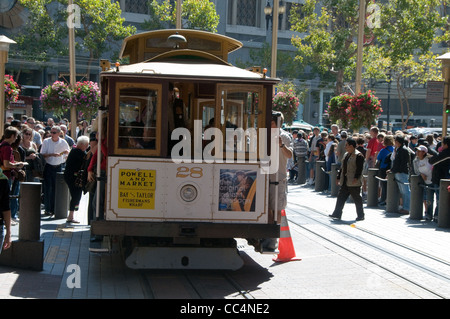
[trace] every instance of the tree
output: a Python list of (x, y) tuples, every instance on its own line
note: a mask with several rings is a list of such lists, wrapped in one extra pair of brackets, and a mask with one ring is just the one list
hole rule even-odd
[[(182, 12), (181, 16), (184, 24), (182, 28), (193, 29), (197, 29), (216, 33), (219, 22), (219, 16), (216, 11), (214, 3), (209, 0), (184, 0), (182, 4)], [(143, 27), (146, 29), (151, 30), (174, 27), (176, 19), (176, 5), (172, 6), (169, 0), (164, 0), (160, 5), (157, 0), (153, 0), (149, 1), (150, 13), (152, 19), (146, 21)]]
[[(67, 42), (62, 41), (68, 37), (68, 30), (66, 22), (67, 14), (65, 10), (68, 4), (68, 0), (20, 0), (21, 4), (29, 10), (29, 20), (23, 31), (15, 39), (23, 56), (36, 61), (47, 61), (53, 55), (68, 55)], [(89, 54), (88, 75), (90, 66), (94, 59), (99, 59), (106, 52), (111, 49), (113, 44), (122, 39), (135, 33), (137, 29), (133, 26), (123, 26), (125, 19), (121, 17), (121, 10), (118, 2), (112, 2), (109, 0), (75, 0), (72, 2), (80, 7), (80, 12), (81, 28), (75, 30), (77, 45), (77, 50), (86, 50)], [(64, 9), (61, 13), (55, 6), (54, 10), (49, 10), (49, 5), (60, 3)]]
[[(94, 59), (99, 59), (103, 54), (111, 49), (114, 44), (128, 36), (132, 35), (136, 32), (136, 28), (130, 25), (126, 26), (124, 24), (125, 19), (121, 17), (121, 11), (119, 3), (108, 0), (74, 0), (74, 3), (80, 7), (81, 21), (81, 29), (75, 29), (76, 38), (83, 40), (78, 48), (83, 49), (89, 52), (89, 62), (87, 75), (89, 72), (90, 65)], [(58, 0), (63, 4), (67, 5), (67, 0)]]
[[(64, 45), (62, 40), (67, 34), (62, 25), (58, 21), (58, 14), (55, 10), (53, 16), (47, 8), (53, 0), (20, 0), (20, 4), (29, 9), (29, 18), (20, 33), (13, 36), (13, 38), (17, 43), (17, 47), (15, 51), (15, 56), (26, 60), (41, 63), (49, 61), (51, 57), (62, 55), (67, 55), (68, 52), (67, 45)], [(16, 80), (19, 80), (20, 74), (20, 69), (16, 76)]]
[[(358, 29), (358, 8), (359, 0), (306, 0), (304, 4), (294, 4), (291, 13), (290, 19), (293, 31), (306, 34), (304, 37), (296, 36), (292, 38), (292, 44), (298, 49), (296, 59), (305, 65), (309, 65), (313, 72), (325, 77), (334, 76), (336, 81), (335, 92), (336, 96), (342, 93), (346, 74), (350, 74), (352, 69), (354, 69), (352, 59), (356, 54), (357, 47), (354, 41), (356, 37)], [(320, 10), (320, 15), (316, 12)]]
[[(433, 43), (437, 43), (436, 32), (445, 25), (445, 18), (441, 17), (436, 9), (440, 6), (440, 0), (391, 0), (375, 3), (380, 9), (380, 26), (374, 29), (369, 29), (366, 24), (365, 33), (363, 78), (370, 80), (385, 80), (390, 72), (397, 86), (403, 114), (407, 116), (405, 123), (410, 116), (407, 91), (410, 89), (402, 86), (403, 81), (406, 77), (416, 85), (423, 84), (430, 80), (435, 79), (436, 65), (432, 55), (429, 51)], [(344, 82), (354, 80), (356, 64), (356, 53), (357, 45), (354, 41), (357, 37), (359, 0), (324, 0), (320, 2), (316, 0), (306, 0), (305, 5), (295, 5), (295, 11), (291, 15), (292, 31), (307, 33), (304, 37), (293, 37), (292, 42), (298, 49), (297, 59), (312, 67), (313, 71), (324, 77), (329, 77), (332, 72), (335, 78), (335, 92), (336, 96), (343, 92)], [(366, 0), (366, 5), (373, 1)]]
[[(295, 59), (295, 53), (285, 51), (277, 50), (277, 76), (281, 78), (292, 79), (297, 79), (303, 76), (303, 66), (300, 62)], [(254, 49), (250, 49), (249, 54), (249, 60), (245, 61), (237, 58), (236, 66), (243, 68), (254, 66), (261, 66), (262, 68), (267, 67), (271, 65), (271, 48), (270, 43), (264, 42), (261, 48)]]
[[(390, 73), (393, 81), (395, 82), (400, 103), (402, 125), (404, 129), (409, 118), (413, 115), (410, 111), (408, 96), (412, 89), (431, 80), (440, 80), (439, 72), (440, 64), (436, 59), (437, 56), (430, 51), (433, 44), (438, 42), (437, 31), (445, 26), (446, 18), (441, 16), (437, 9), (440, 4), (440, 0), (424, 0), (420, 1), (406, 0), (392, 0), (381, 6), (381, 27), (372, 31), (378, 42), (376, 49), (379, 53), (379, 59), (386, 59), (388, 70), (384, 74)], [(407, 82), (412, 84), (406, 86)]]

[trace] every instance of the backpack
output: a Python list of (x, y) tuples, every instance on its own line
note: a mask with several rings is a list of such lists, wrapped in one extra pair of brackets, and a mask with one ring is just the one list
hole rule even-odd
[(36, 158), (32, 161), (32, 165), (31, 170), (32, 168), (33, 177), (43, 178), (44, 176), (44, 169), (46, 162), (44, 156), (40, 153), (36, 153)]

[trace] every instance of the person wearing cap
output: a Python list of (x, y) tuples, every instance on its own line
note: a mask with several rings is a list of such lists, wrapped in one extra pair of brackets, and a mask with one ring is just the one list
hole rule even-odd
[(406, 149), (404, 136), (400, 134), (397, 134), (394, 139), (395, 152), (395, 156), (392, 164), (392, 168), (386, 172), (388, 173), (391, 172), (395, 174), (395, 179), (399, 188), (399, 190), (402, 196), (402, 209), (398, 212), (404, 214), (409, 214), (410, 204), (409, 172), (411, 168), (410, 157), (410, 152)]
[[(432, 156), (429, 161), (433, 166), (432, 177), (433, 188), (434, 188), (436, 192), (436, 203), (440, 202), (439, 201), (439, 195), (440, 179), (446, 179), (450, 178), (450, 136), (444, 136), (442, 143), (441, 152), (437, 155)], [(438, 215), (438, 209), (439, 205), (436, 205), (434, 216), (434, 221), (437, 221)]]
[[(414, 171), (416, 175), (420, 175), (424, 182), (426, 186), (431, 187), (432, 185), (432, 166), (429, 162), (429, 157), (427, 156), (428, 150), (427, 146), (420, 145), (415, 148), (416, 152), (416, 157), (413, 162)], [(427, 220), (431, 220), (432, 214), (428, 210), (427, 200), (429, 192), (427, 188), (423, 193), (424, 207), (425, 207), (424, 211), (426, 212), (425, 217)], [(430, 196), (433, 196), (432, 192)]]
[(418, 138), (417, 144), (420, 145), (424, 145), (428, 150), (428, 155), (433, 155), (431, 156), (438, 155), (438, 153), (435, 149), (431, 148), (430, 147), (428, 141), (424, 138)]

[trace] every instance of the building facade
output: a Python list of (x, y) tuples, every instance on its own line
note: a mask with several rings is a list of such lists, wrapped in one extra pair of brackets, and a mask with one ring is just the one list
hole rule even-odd
[[(218, 27), (218, 33), (237, 39), (243, 43), (243, 48), (231, 54), (229, 62), (250, 61), (250, 51), (261, 49), (265, 43), (271, 43), (271, 32), (272, 26), (264, 9), (268, 6), (273, 7), (273, 0), (210, 0), (215, 4), (220, 20)], [(10, 52), (10, 60), (6, 67), (14, 73), (20, 72), (20, 84), (24, 86), (24, 94), (34, 97), (33, 108), (33, 115), (38, 118), (47, 117), (39, 108), (38, 97), (41, 89), (48, 84), (58, 80), (68, 79), (69, 62), (67, 57), (56, 57), (44, 65), (37, 66), (32, 62), (21, 60), (15, 57), (13, 45)], [(295, 82), (307, 91), (306, 99), (299, 109), (298, 119), (302, 119), (313, 125), (324, 125), (329, 124), (324, 116), (328, 101), (333, 97), (333, 89), (321, 87), (319, 79), (303, 79), (299, 77)], [(439, 126), (442, 122), (442, 105), (425, 103), (426, 87), (421, 87), (412, 89), (412, 94), (409, 100), (410, 110), (414, 115), (409, 124), (413, 126)], [(26, 10), (15, 0), (3, 0), (0, 6), (0, 33), (8, 36), (17, 32), (27, 19)], [(390, 86), (386, 83), (377, 83), (372, 89), (381, 100), (384, 111), (380, 119), (386, 121), (388, 109), (391, 122), (399, 122), (401, 117), (400, 105), (394, 85)], [(138, 32), (143, 32), (142, 23), (150, 18), (148, 2), (141, 0), (114, 0), (119, 3), (126, 23), (136, 26)], [(284, 13), (279, 15), (278, 36), (278, 51), (283, 51), (295, 54), (296, 49), (291, 43), (291, 38), (296, 34), (290, 30), (289, 16), (293, 3), (304, 3), (304, 0), (280, 1), (280, 7), (284, 7)], [(100, 70), (98, 63), (90, 68), (90, 74), (86, 74), (88, 61), (86, 56), (78, 54), (76, 58), (77, 70), (77, 79), (89, 78), (96, 81)], [(18, 109), (14, 116), (18, 116), (25, 113), (23, 109)], [(270, 64), (262, 66), (270, 69)]]

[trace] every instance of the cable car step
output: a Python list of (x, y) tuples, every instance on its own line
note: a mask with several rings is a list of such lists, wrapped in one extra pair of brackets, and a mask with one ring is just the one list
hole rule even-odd
[(147, 247), (135, 247), (126, 260), (126, 264), (129, 268), (136, 269), (219, 269), (236, 270), (242, 267), (244, 262), (238, 253), (237, 247)]

